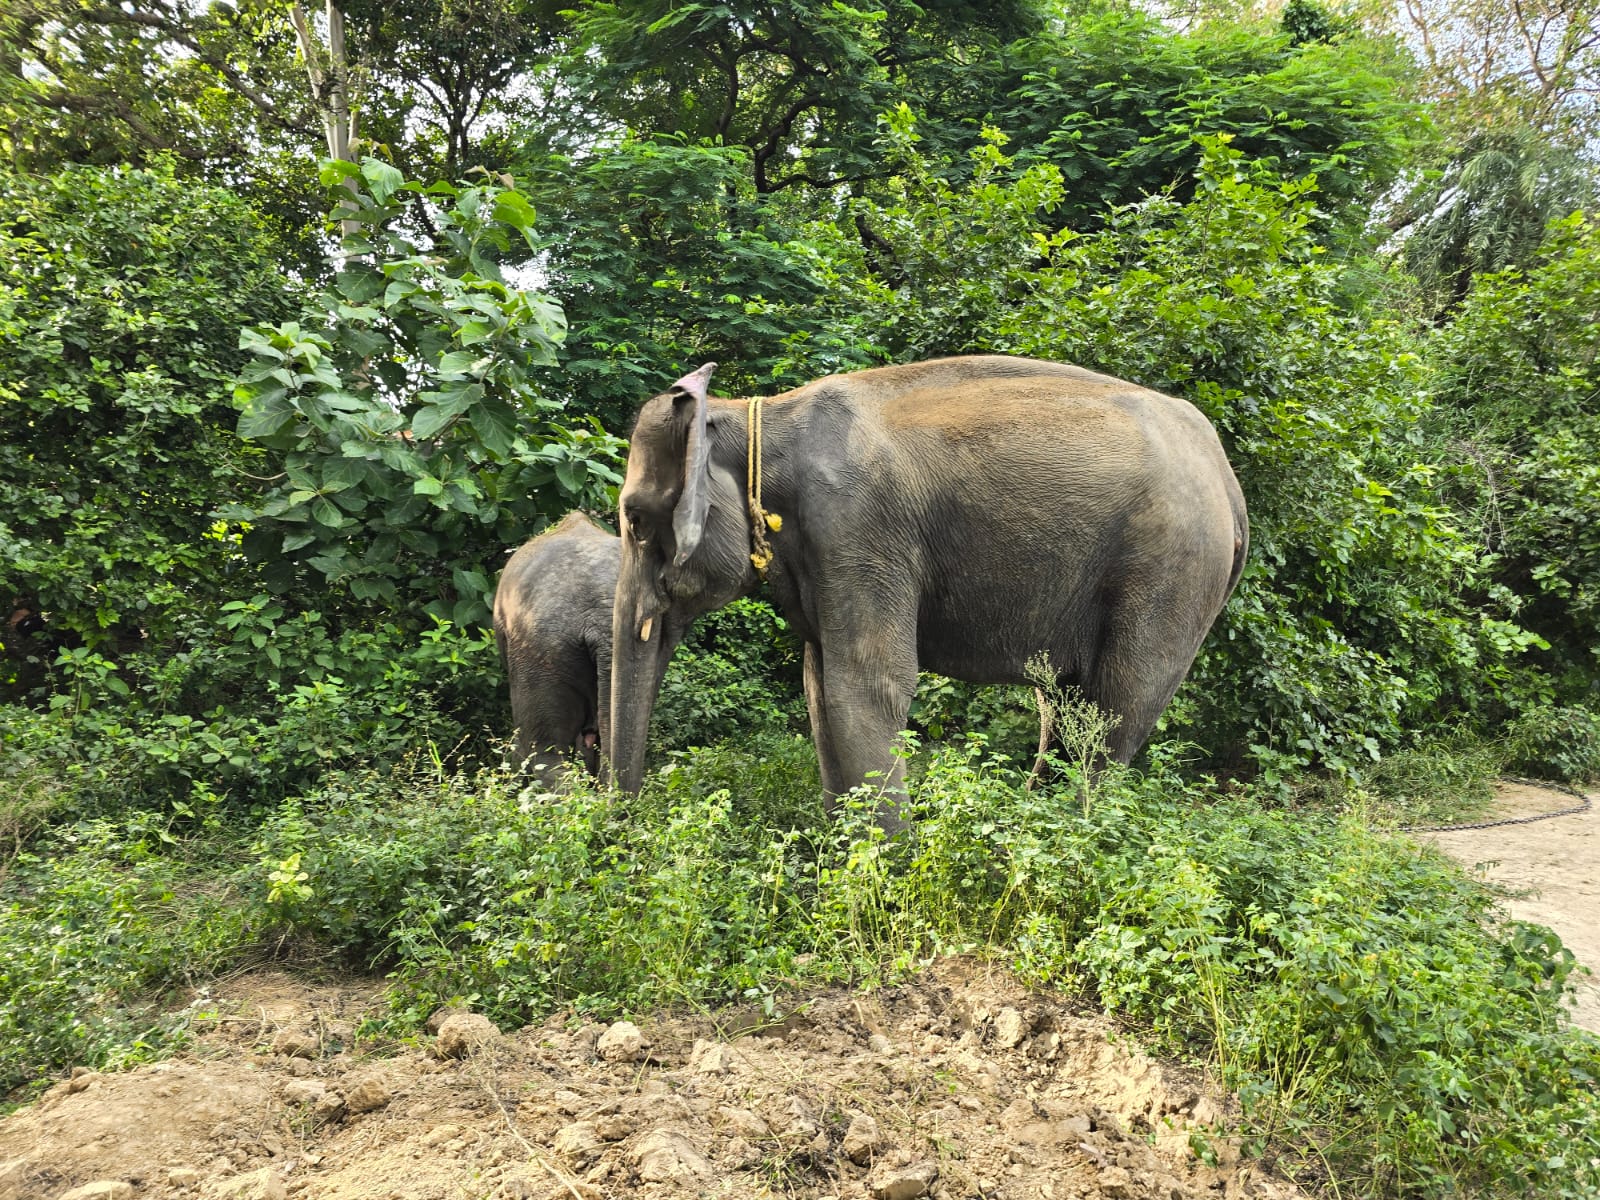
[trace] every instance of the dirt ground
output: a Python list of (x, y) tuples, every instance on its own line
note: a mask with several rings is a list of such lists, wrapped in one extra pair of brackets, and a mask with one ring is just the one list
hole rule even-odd
[[(1526, 824), (1497, 826), (1486, 829), (1424, 835), (1429, 841), (1513, 894), (1506, 906), (1513, 917), (1552, 927), (1583, 965), (1600, 972), (1600, 795), (1592, 794), (1589, 812)], [(1559, 791), (1511, 783), (1498, 784), (1496, 806), (1484, 819), (1527, 816), (1568, 808), (1579, 802), (1575, 796)], [(1574, 1022), (1600, 1034), (1600, 978), (1592, 974), (1580, 982), (1578, 1000), (1573, 1016)]]
[[(1148, 1058), (1101, 1015), (1027, 991), (1003, 970), (975, 959), (938, 962), (906, 984), (864, 996), (840, 987), (789, 999), (789, 1017), (774, 1026), (748, 1010), (588, 1026), (559, 1017), (504, 1035), (473, 1013), (439, 1014), (415, 1044), (382, 1048), (356, 1043), (361, 1016), (383, 1006), (377, 983), (313, 984), (276, 972), (229, 979), (197, 999), (199, 1037), (192, 1050), (173, 1060), (117, 1074), (75, 1073), (32, 1106), (0, 1121), (0, 1200), (288, 1200), (600, 1200), (611, 1197), (795, 1197), (807, 1200), (957, 1200), (1303, 1200), (1303, 1193), (1221, 1136), (1231, 1103), (1196, 1072)], [(1511, 913), (1555, 928), (1583, 962), (1600, 967), (1600, 811), (1531, 824), (1422, 836), (1517, 893)], [(1524, 815), (1569, 806), (1565, 794), (1507, 784), (1496, 815)], [(1587, 981), (1576, 1019), (1600, 1031), (1600, 985)]]
[(862, 996), (842, 988), (814, 994), (780, 1025), (749, 1028), (749, 1012), (573, 1027), (559, 1018), (503, 1036), (474, 1014), (452, 1015), (417, 1044), (383, 1056), (351, 1049), (356, 1021), (380, 1000), (374, 988), (311, 987), (282, 974), (235, 979), (215, 995), (215, 1017), (192, 1054), (119, 1074), (81, 1073), (0, 1124), (0, 1200), (84, 1200), (119, 1197), (358, 1200), (428, 1200), (472, 1197), (595, 1200), (605, 1197), (989, 1198), (999, 1200), (1294, 1200), (1303, 1194), (1250, 1161), (1214, 1129), (1229, 1104), (1192, 1071), (1154, 1061), (1126, 1042), (1107, 1020), (1031, 994), (1000, 970), (975, 960), (945, 960), (901, 986)]

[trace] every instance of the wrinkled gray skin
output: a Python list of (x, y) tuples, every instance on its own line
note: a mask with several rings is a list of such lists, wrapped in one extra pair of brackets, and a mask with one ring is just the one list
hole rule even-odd
[[(1144, 743), (1238, 579), (1249, 541), (1244, 499), (1213, 428), (1189, 403), (1078, 367), (985, 355), (882, 368), (822, 379), (764, 402), (763, 501), (782, 521), (768, 578), (778, 607), (804, 641), (805, 684), (826, 794), (836, 796), (880, 773), (889, 802), (880, 819), (891, 828), (902, 768), (892, 749), (905, 724), (920, 668), (982, 684), (1021, 684), (1029, 658), (1044, 651), (1063, 685), (1072, 685), (1121, 719), (1106, 745), (1109, 756), (1125, 764)], [(621, 788), (638, 789), (650, 714), (669, 658), (693, 619), (755, 587), (746, 499), (746, 402), (706, 398), (712, 363), (643, 405), (634, 431), (621, 498), (622, 560), (615, 600), (611, 762)]]
[(494, 626), (508, 678), (515, 732), (514, 757), (527, 770), (540, 770), (553, 781), (574, 753), (591, 775), (599, 775), (601, 749), (607, 745), (611, 668), (612, 605), (620, 557), (620, 541), (580, 513), (573, 513), (513, 553), (501, 574), (494, 601)]

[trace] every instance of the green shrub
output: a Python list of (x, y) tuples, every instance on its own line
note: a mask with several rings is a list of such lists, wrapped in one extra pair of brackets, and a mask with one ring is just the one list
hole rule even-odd
[(1491, 807), (1494, 797), (1493, 783), (1505, 769), (1508, 750), (1504, 740), (1487, 741), (1465, 732), (1430, 738), (1417, 745), (1392, 751), (1363, 771), (1358, 782), (1329, 776), (1306, 781), (1295, 787), (1295, 802), (1322, 800), (1333, 803), (1341, 811), (1351, 811), (1378, 825), (1442, 825), (1478, 819)]
[(801, 651), (786, 622), (767, 602), (745, 597), (699, 619), (672, 659), (652, 717), (652, 743), (658, 751), (711, 746), (720, 742), (804, 728), (806, 719), (801, 683)]
[(460, 631), (441, 621), (417, 637), (390, 624), (333, 635), (315, 612), (284, 619), (281, 609), (262, 596), (226, 605), (220, 628), (202, 625), (187, 632), (188, 647), (162, 660), (142, 655), (119, 669), (93, 653), (61, 665), (64, 688), (53, 697), (49, 711), (0, 706), (0, 782), (16, 792), (16, 812), (36, 811), (48, 792), (48, 810), (70, 818), (107, 815), (134, 807), (165, 813), (200, 789), (217, 794), (237, 808), (275, 804), (279, 798), (305, 788), (326, 771), (395, 763), (422, 742), (490, 756), (490, 737), (509, 728), (498, 656), (488, 633)]
[(167, 1011), (160, 1002), (169, 987), (204, 977), (232, 964), (252, 938), (252, 911), (224, 878), (199, 871), (164, 819), (98, 820), (64, 828), (36, 853), (22, 852), (0, 876), (0, 1101), (15, 1097), (73, 1065), (112, 1068), (154, 1057), (183, 1035), (184, 1013)]
[(1590, 783), (1600, 778), (1600, 715), (1582, 706), (1541, 706), (1524, 713), (1515, 720), (1509, 732), (1510, 754), (1509, 766), (1514, 770), (1544, 778), (1552, 778), (1574, 784)]
[(920, 675), (909, 716), (911, 727), (934, 741), (962, 742), (975, 735), (983, 736), (996, 755), (1002, 755), (1024, 765), (1031, 765), (1037, 750), (1039, 734), (1039, 714), (1032, 690), (1020, 687), (993, 687), (971, 684), (925, 672)]
[[(491, 563), (547, 521), (574, 507), (604, 508), (622, 479), (616, 469), (621, 444), (590, 421), (557, 419), (565, 403), (534, 386), (533, 368), (553, 364), (566, 330), (560, 307), (544, 296), (511, 286), (500, 266), (535, 247), (533, 207), (514, 187), (408, 183), (392, 165), (372, 159), (323, 164), (330, 197), (329, 229), (343, 228), (346, 258), (330, 289), (296, 321), (244, 328), (240, 345), (254, 356), (236, 388), (239, 433), (275, 465), (260, 494), (223, 511), (240, 529), (240, 548), (272, 595), (359, 615), (376, 609), (397, 624), (426, 627), (427, 618), (487, 625), (493, 592)], [(427, 244), (402, 218), (426, 210)]]
[(702, 797), (723, 790), (738, 798), (740, 820), (780, 829), (817, 828), (826, 824), (815, 750), (809, 735), (770, 731), (731, 741), (671, 752), (666, 763), (655, 771), (662, 784), (671, 792)]
[[(568, 793), (540, 793), (519, 777), (497, 772), (455, 777), (423, 769), (330, 789), (286, 803), (261, 832), (262, 883), (289, 862), (306, 877), (295, 889), (281, 890), (273, 907), (289, 927), (391, 969), (405, 1009), (418, 1011), (453, 995), (475, 994), (491, 1016), (512, 1020), (562, 1004), (608, 1013), (670, 1001), (737, 997), (792, 965), (797, 917), (789, 859), (794, 839), (735, 807), (726, 788), (703, 789), (690, 771), (668, 769), (638, 799), (593, 791), (579, 782)], [(763, 769), (746, 759), (750, 774)]]
[(237, 561), (237, 544), (214, 525), (213, 509), (238, 495), (252, 463), (232, 433), (231, 379), (245, 358), (237, 348), (239, 325), (285, 313), (295, 297), (264, 224), (232, 191), (181, 180), (168, 169), (143, 170), (71, 167), (46, 179), (0, 171), (0, 604), (0, 700), (17, 700), (49, 682), (40, 671), (18, 671), (20, 647), (6, 623), (15, 602), (49, 614), (48, 628), (88, 649), (127, 652), (148, 641), (164, 649), (183, 613), (218, 603)]
[(1102, 786), (1085, 813), (1071, 788), (1041, 795), (1019, 792), (1013, 775), (973, 755), (944, 754), (920, 781), (912, 809), (919, 835), (882, 874), (883, 913), (875, 927), (894, 931), (891, 947), (1003, 946), (1025, 972), (1052, 985), (1087, 982), (1107, 1005), (1144, 1021), (1175, 1048), (1206, 1046), (1246, 1101), (1247, 1128), (1312, 1151), (1351, 1195), (1585, 1195), (1600, 1187), (1600, 1105), (1592, 1088), (1600, 1067), (1600, 1040), (1565, 1027), (1560, 1006), (1576, 963), (1550, 931), (1503, 920), (1491, 896), (1454, 866), (1404, 840), (1370, 831), (1359, 815), (1338, 819), (1264, 809), (1251, 798), (1219, 799), (1155, 775)]
[(1549, 643), (1535, 659), (1545, 677), (1528, 689), (1547, 701), (1593, 705), (1600, 667), (1600, 544), (1593, 515), (1600, 503), (1600, 473), (1593, 450), (1600, 428), (1593, 411), (1600, 378), (1600, 259), (1600, 219), (1577, 213), (1550, 226), (1543, 246), (1529, 269), (1478, 276), (1455, 321), (1442, 328), (1427, 349), (1436, 406), (1429, 427), (1453, 465), (1448, 492), (1459, 526), (1493, 556), (1493, 582), (1521, 603), (1518, 620)]

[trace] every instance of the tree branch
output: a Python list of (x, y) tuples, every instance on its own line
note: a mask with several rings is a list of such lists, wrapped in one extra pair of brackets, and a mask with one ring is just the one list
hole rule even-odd
[(124, 10), (120, 8), (88, 8), (79, 12), (82, 19), (104, 28), (130, 25), (155, 31), (192, 52), (199, 60), (223, 76), (234, 90), (253, 105), (263, 115), (286, 131), (293, 131), (293, 127), (283, 119), (271, 98), (249, 83), (237, 69), (204, 45), (195, 35), (170, 19), (156, 13)]
[(792, 130), (794, 122), (803, 113), (819, 104), (822, 96), (813, 91), (807, 91), (789, 105), (763, 145), (753, 148), (754, 179), (757, 192), (768, 195), (772, 189), (767, 185), (766, 162), (777, 153), (781, 140), (787, 137)]
[(91, 117), (102, 116), (109, 112), (124, 123), (139, 142), (153, 150), (175, 153), (191, 162), (204, 162), (210, 157), (198, 149), (158, 135), (121, 97), (86, 96), (72, 93), (64, 89), (57, 89), (52, 92), (38, 95), (37, 102), (47, 107)]

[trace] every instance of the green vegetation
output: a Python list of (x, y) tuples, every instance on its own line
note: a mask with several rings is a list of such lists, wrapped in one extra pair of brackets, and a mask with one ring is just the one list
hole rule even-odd
[[(1493, 896), (1392, 829), (1476, 814), (1505, 770), (1579, 783), (1600, 778), (1599, 222), (1593, 46), (1530, 37), (1523, 5), (1386, 8), (1207, 4), (1166, 21), (1156, 5), (622, 2), (333, 5), (345, 50), (288, 6), (27, 3), (0, 19), (0, 1095), (21, 1102), (69, 1065), (134, 1063), (183, 1039), (185, 986), (244, 963), (316, 955), (391, 977), (396, 1030), (457, 995), (510, 1023), (563, 1007), (605, 1014), (667, 1002), (785, 1004), (793, 983), (881, 980), (940, 953), (974, 949), (1112, 1008), (1169, 1050), (1213, 1062), (1243, 1097), (1254, 1143), (1357, 1196), (1600, 1196), (1596, 1043), (1560, 1017), (1575, 964), (1548, 931), (1505, 921)], [(1252, 555), (1239, 587), (1138, 769), (1086, 781), (1073, 754), (1053, 786), (1024, 790), (1038, 731), (1032, 696), (925, 677), (912, 714), (914, 838), (884, 843), (860, 799), (822, 813), (793, 638), (759, 593), (701, 621), (663, 684), (645, 794), (533, 793), (501, 764), (509, 717), (487, 607), (505, 553), (575, 506), (609, 516), (634, 406), (672, 377), (714, 358), (720, 391), (770, 394), (827, 372), (973, 350), (1070, 360), (1188, 397), (1218, 425), (1251, 505)], [(1594, 25), (1594, 0), (1575, 0), (1570, 28)]]
[(1246, 1126), (1264, 1150), (1324, 1170), (1358, 1195), (1586, 1195), (1594, 1186), (1600, 1040), (1561, 1028), (1560, 1000), (1575, 963), (1549, 931), (1499, 919), (1489, 895), (1436, 855), (1370, 826), (1359, 795), (1346, 813), (1281, 809), (1246, 791), (1226, 798), (1158, 763), (1145, 773), (1103, 777), (1084, 798), (1070, 765), (1063, 786), (1031, 792), (976, 739), (933, 754), (909, 801), (918, 832), (909, 841), (885, 843), (864, 795), (824, 817), (807, 739), (769, 734), (746, 745), (678, 755), (635, 800), (587, 789), (542, 796), (499, 769), (463, 771), (424, 755), (386, 773), (335, 773), (250, 822), (220, 823), (216, 810), (64, 825), (14, 864), (0, 924), (1, 972), (11, 994), (0, 1079), (19, 1087), (64, 1062), (114, 1063), (153, 1052), (183, 1025), (148, 1006), (151, 993), (265, 946), (303, 945), (390, 973), (395, 1028), (408, 1029), (444, 1001), (465, 997), (503, 1023), (566, 1007), (604, 1016), (666, 1003), (759, 1002), (776, 1014), (796, 982), (886, 979), (940, 953), (996, 953), (1033, 983), (1095, 997), (1175, 1053), (1210, 1056), (1246, 1101)]

